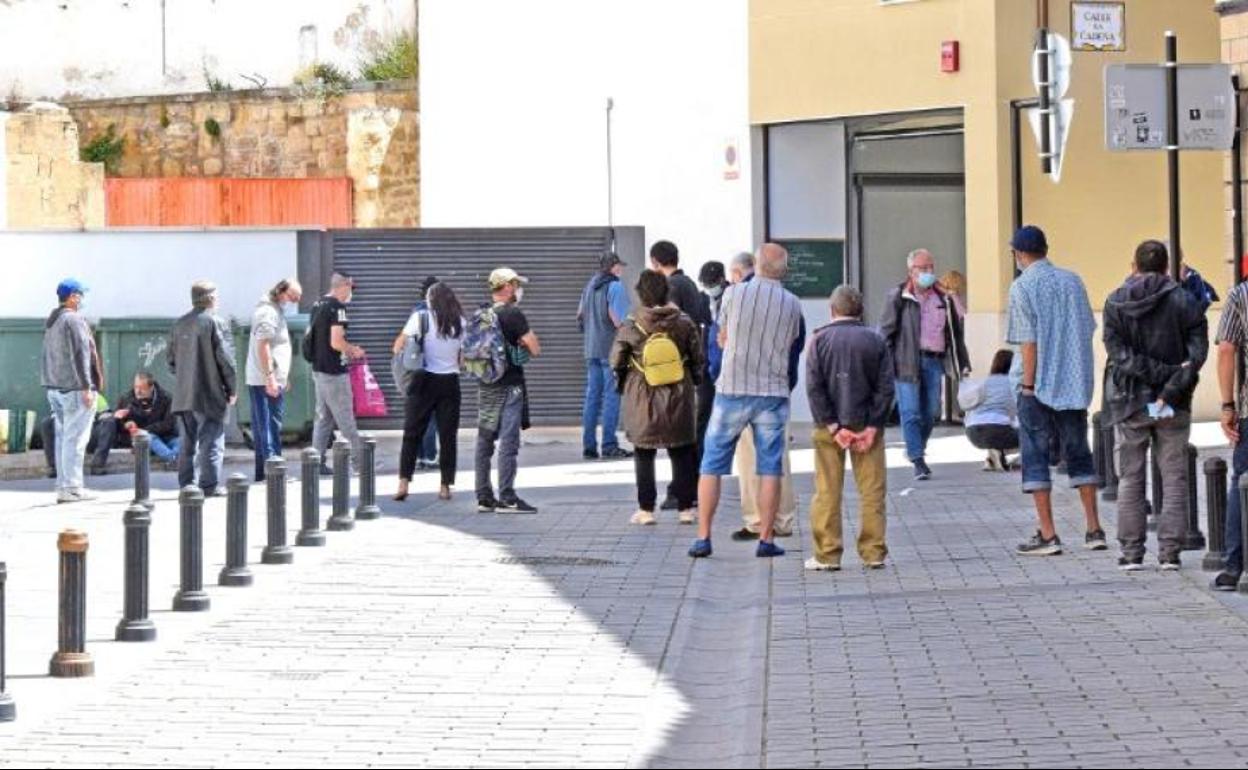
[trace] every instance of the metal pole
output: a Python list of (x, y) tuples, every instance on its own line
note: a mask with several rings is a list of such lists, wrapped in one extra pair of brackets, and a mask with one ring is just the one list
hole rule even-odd
[(334, 443), (332, 448), (333, 464), (333, 482), (332, 513), (327, 522), (327, 528), (331, 531), (345, 531), (353, 529), (355, 523), (349, 512), (349, 458), (350, 448), (346, 440), (339, 438)]
[(613, 170), (612, 147), (612, 116), (614, 104), (613, 98), (608, 97), (606, 104), (606, 150), (607, 172), (607, 191), (608, 225), (611, 241), (610, 248), (614, 253), (616, 246), (613, 219)]
[[(1248, 522), (1248, 474), (1242, 474), (1239, 479), (1237, 492), (1239, 495), (1241, 522), (1241, 542), (1248, 543), (1248, 528), (1242, 526), (1245, 522)], [(1239, 593), (1248, 593), (1248, 570), (1241, 573), (1237, 589)]]
[(1242, 128), (1242, 117), (1239, 75), (1231, 76), (1235, 93), (1235, 130), (1232, 148), (1232, 207), (1233, 229), (1233, 269), (1234, 279), (1233, 284), (1237, 284), (1243, 279), (1241, 263), (1245, 248), (1243, 204), (1243, 184), (1242, 169), (1243, 161)]
[(319, 514), (319, 474), (320, 456), (318, 451), (312, 448), (305, 448), (301, 454), (302, 527), (296, 537), (296, 545), (304, 547), (324, 546), (326, 542), (325, 533), (320, 529)]
[(1104, 479), (1105, 483), (1101, 496), (1105, 502), (1115, 502), (1118, 498), (1119, 477), (1116, 472), (1116, 429), (1114, 425), (1102, 425), (1102, 442), (1104, 455), (1103, 464), (1105, 475)]
[(1151, 479), (1151, 503), (1148, 513), (1148, 531), (1156, 531), (1163, 508), (1165, 490), (1158, 459), (1157, 442), (1154, 438), (1149, 448)]
[(262, 563), (274, 565), (279, 564), (289, 564), (293, 562), (293, 551), (287, 544), (286, 487), (286, 471), (285, 460), (280, 457), (269, 457), (265, 464), (267, 501), (267, 526), (268, 542), (262, 553)]
[(1178, 282), (1181, 278), (1180, 258), (1181, 252), (1180, 213), (1180, 189), (1178, 106), (1177, 58), (1177, 37), (1173, 31), (1166, 31), (1165, 36), (1167, 107), (1167, 131), (1166, 136), (1168, 168), (1170, 231), (1170, 265), (1172, 277)]
[(362, 456), (360, 471), (360, 484), (359, 499), (355, 514), (356, 520), (373, 520), (381, 517), (381, 509), (376, 505), (375, 492), (375, 460), (377, 441), (375, 437), (369, 436), (362, 439)]
[(135, 469), (134, 476), (134, 487), (135, 491), (133, 504), (141, 505), (149, 512), (155, 508), (150, 498), (150, 435), (145, 431), (140, 431), (132, 437), (132, 450), (134, 454)]
[(1224, 530), (1227, 505), (1227, 465), (1223, 459), (1215, 457), (1205, 460), (1204, 469), (1206, 477), (1206, 495), (1208, 538), (1208, 549), (1202, 561), (1202, 568), (1207, 571), (1218, 571), (1222, 569), (1224, 558)]
[(0, 722), (13, 721), (16, 717), (15, 701), (6, 689), (5, 648), (6, 648), (5, 631), (5, 587), (7, 579), (7, 567), (4, 562), (0, 562)]
[(114, 637), (118, 641), (150, 641), (156, 639), (156, 628), (149, 616), (149, 583), (150, 561), (149, 537), (151, 514), (141, 503), (135, 502), (128, 507), (124, 515), (125, 537), (124, 590), (124, 616), (117, 626)]
[(204, 498), (201, 490), (193, 485), (184, 486), (179, 494), (181, 549), (181, 585), (173, 600), (173, 611), (207, 611), (210, 607), (210, 599), (203, 589), (203, 561), (202, 518)]
[(1050, 79), (1051, 75), (1049, 39), (1049, 31), (1044, 25), (1037, 30), (1037, 47), (1039, 87), (1040, 153), (1043, 174), (1052, 173), (1052, 160), (1053, 156), (1050, 117), (1053, 111)]
[(1203, 550), (1206, 546), (1205, 536), (1201, 533), (1199, 525), (1199, 513), (1197, 475), (1198, 471), (1197, 461), (1198, 457), (1198, 450), (1190, 443), (1186, 448), (1186, 469), (1187, 499), (1187, 527), (1184, 541), (1183, 550)]
[(1092, 444), (1092, 452), (1094, 463), (1094, 472), (1098, 479), (1100, 489), (1104, 489), (1106, 485), (1105, 458), (1105, 453), (1103, 433), (1103, 416), (1101, 412), (1097, 412), (1091, 417), (1093, 439)]
[(230, 475), (227, 481), (227, 517), (226, 562), (218, 576), (218, 584), (222, 586), (248, 586), (254, 583), (254, 575), (247, 565), (248, 517), (248, 483), (246, 477), (242, 474), (235, 473)]
[(75, 678), (94, 676), (94, 662), (91, 655), (85, 651), (86, 635), (86, 556), (89, 544), (87, 534), (76, 530), (68, 529), (61, 532), (58, 538), (59, 562), (59, 589), (58, 650), (52, 657), (49, 669), (51, 676), (61, 678)]

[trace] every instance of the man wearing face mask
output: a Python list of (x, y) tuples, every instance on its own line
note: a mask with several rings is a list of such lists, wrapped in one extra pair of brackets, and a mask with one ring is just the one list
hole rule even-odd
[(952, 298), (938, 286), (935, 262), (929, 250), (919, 248), (907, 256), (908, 277), (905, 282), (889, 291), (880, 320), (880, 330), (887, 343), (894, 362), (897, 401), (908, 458), (914, 466), (915, 479), (921, 481), (931, 478), (931, 470), (925, 460), (926, 446), (940, 411), (943, 379), (947, 376), (956, 381), (970, 373), (969, 358), (964, 340), (963, 319)]
[(257, 482), (265, 480), (265, 462), (268, 457), (281, 457), (281, 429), (284, 417), (284, 398), (288, 385), (291, 357), (291, 342), (285, 314), (295, 310), (302, 295), (301, 286), (296, 279), (288, 278), (280, 281), (260, 299), (252, 318), (246, 368), (246, 382), (250, 397), (251, 425), (255, 454), (254, 478)]
[(366, 354), (363, 348), (350, 342), (347, 338), (348, 319), (347, 307), (353, 296), (354, 279), (344, 273), (335, 272), (330, 279), (330, 291), (312, 307), (309, 331), (311, 338), (311, 360), (316, 399), (316, 414), (313, 433), (313, 446), (321, 455), (321, 475), (332, 475), (327, 458), (335, 426), (352, 443), (353, 465), (358, 464), (361, 450), (361, 439), (355, 419), (353, 395), (347, 369), (348, 361), (361, 358)]

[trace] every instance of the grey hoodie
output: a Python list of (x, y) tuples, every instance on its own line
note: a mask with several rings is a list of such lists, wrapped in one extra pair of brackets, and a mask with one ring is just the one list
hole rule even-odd
[(79, 391), (92, 389), (93, 359), (92, 355), (93, 341), (90, 327), (80, 314), (64, 306), (60, 306), (54, 310), (46, 321), (42, 352), (41, 381), (45, 389), (64, 391)]

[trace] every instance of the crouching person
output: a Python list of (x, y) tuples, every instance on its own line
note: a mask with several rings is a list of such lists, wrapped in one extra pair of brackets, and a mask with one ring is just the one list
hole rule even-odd
[(860, 531), (857, 545), (860, 558), (868, 568), (883, 568), (888, 551), (885, 541), (886, 464), (884, 446), (884, 425), (894, 397), (894, 369), (886, 341), (876, 330), (861, 323), (863, 305), (861, 293), (847, 284), (836, 288), (831, 299), (832, 322), (815, 332), (806, 360), (808, 397), (815, 423), (816, 491), (810, 512), (815, 555), (804, 563), (808, 570), (840, 570), (843, 549), (841, 512), (846, 454), (850, 456), (860, 499)]

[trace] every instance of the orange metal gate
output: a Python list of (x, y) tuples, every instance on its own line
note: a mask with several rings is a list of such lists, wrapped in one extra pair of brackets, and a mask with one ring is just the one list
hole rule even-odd
[(349, 178), (288, 179), (250, 178), (171, 178), (114, 178), (106, 180), (106, 224), (112, 227), (139, 226), (291, 226), (352, 227), (352, 184)]

